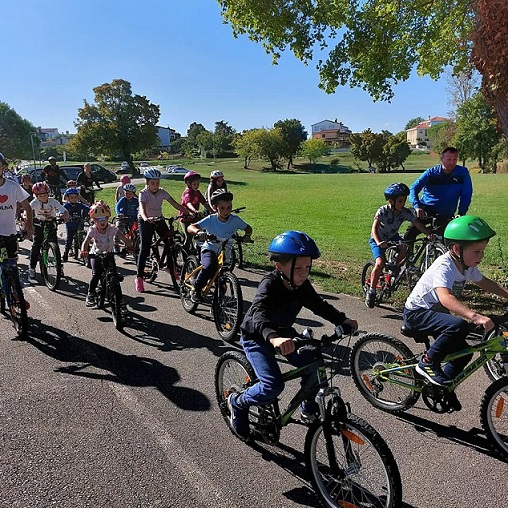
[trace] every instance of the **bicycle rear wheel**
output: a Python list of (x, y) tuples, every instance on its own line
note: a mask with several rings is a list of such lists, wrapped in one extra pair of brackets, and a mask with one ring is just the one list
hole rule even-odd
[(26, 304), (20, 281), (17, 273), (17, 269), (5, 269), (3, 273), (6, 283), (7, 294), (3, 295), (1, 308), (2, 312), (8, 311), (10, 319), (19, 338), (25, 338), (28, 331), (28, 321)]
[(508, 461), (508, 378), (501, 378), (490, 385), (487, 389), (482, 400), (480, 408), (480, 417), (483, 428), (492, 450), (500, 456), (503, 460)]
[(191, 290), (194, 286), (197, 273), (191, 276), (191, 274), (199, 265), (197, 257), (192, 255), (189, 255), (186, 260), (182, 269), (180, 281), (180, 295), (182, 306), (188, 313), (193, 313), (199, 305), (191, 300)]
[[(415, 364), (414, 355), (407, 346), (393, 337), (380, 334), (373, 333), (365, 335), (355, 343), (351, 351), (350, 360), (350, 367), (353, 380), (362, 395), (374, 406), (387, 412), (394, 413), (407, 410), (417, 402), (420, 393), (412, 390), (421, 385), (413, 366), (392, 372), (386, 372), (390, 369), (395, 369), (401, 366)], [(405, 386), (398, 384), (402, 382)]]
[(40, 268), (45, 284), (51, 291), (55, 291), (58, 287), (61, 279), (61, 267), (60, 252), (57, 244), (53, 242), (48, 242), (46, 249), (43, 248), (40, 264)]
[(315, 493), (324, 507), (378, 507), (391, 508), (400, 507), (402, 500), (402, 488), (399, 470), (390, 449), (380, 435), (365, 421), (353, 414), (348, 414), (344, 422), (334, 418), (330, 425), (331, 435), (327, 440), (323, 426), (320, 421), (316, 421), (308, 430), (305, 441), (305, 461)]
[(228, 270), (222, 270), (216, 282), (213, 307), (215, 326), (221, 338), (227, 342), (233, 341), (237, 336), (240, 327), (243, 311), (243, 299), (240, 285), (236, 276)]
[[(158, 275), (160, 267), (159, 265), (160, 255), (163, 250), (159, 250), (159, 246), (155, 247), (151, 247), (152, 251), (151, 255), (148, 261), (148, 265), (150, 266), (150, 271), (146, 279), (148, 282), (153, 283), (156, 279)], [(153, 252), (156, 248), (158, 252)]]
[[(375, 263), (371, 261), (364, 265), (362, 272), (361, 279), (362, 289), (365, 297), (367, 293), (371, 287), (371, 275), (375, 265)], [(384, 271), (380, 277), (376, 287), (376, 293), (375, 304), (380, 305), (390, 293), (389, 287), (384, 280)]]
[(423, 274), (438, 257), (447, 252), (446, 248), (443, 244), (434, 242), (427, 244), (427, 245), (419, 265), (419, 271)]
[(116, 276), (112, 275), (110, 278), (108, 283), (109, 285), (108, 292), (109, 298), (109, 302), (111, 307), (112, 317), (115, 328), (120, 331), (123, 329), (124, 321), (123, 323), (122, 304), (122, 300), (123, 300), (121, 288)]
[(229, 419), (230, 413), (227, 404), (227, 398), (232, 393), (241, 393), (249, 386), (255, 383), (257, 379), (253, 369), (251, 365), (244, 354), (234, 351), (230, 351), (222, 355), (219, 359), (216, 366), (214, 378), (215, 382), (216, 399), (222, 416), (227, 424), (232, 433), (236, 435), (231, 427)]

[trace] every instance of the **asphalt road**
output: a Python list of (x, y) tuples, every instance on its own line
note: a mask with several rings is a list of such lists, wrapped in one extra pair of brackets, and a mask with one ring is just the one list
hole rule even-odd
[[(219, 339), (209, 312), (200, 308), (195, 316), (187, 314), (169, 287), (169, 276), (165, 273), (141, 295), (134, 292), (134, 263), (119, 260), (120, 269), (126, 276), (123, 287), (132, 316), (124, 334), (116, 331), (107, 312), (85, 308), (84, 301), (90, 272), (73, 261), (66, 264), (66, 279), (59, 290), (52, 294), (42, 283), (25, 287), (31, 322), (28, 341), (15, 340), (9, 321), (0, 318), (0, 430), (0, 508), (71, 507), (154, 508), (159, 507), (316, 507), (316, 501), (309, 487), (303, 461), (304, 428), (294, 425), (283, 430), (279, 447), (257, 444), (249, 447), (236, 439), (228, 430), (216, 407), (213, 378), (216, 361), (230, 347)], [(439, 415), (430, 412), (421, 401), (401, 418), (373, 409), (355, 389), (345, 365), (337, 381), (354, 412), (370, 422), (384, 437), (395, 455), (403, 480), (404, 508), (504, 506), (507, 465), (491, 455), (479, 423), (479, 404), (489, 379), (480, 371), (457, 389), (464, 408), (460, 413)], [(388, 308), (367, 309), (361, 300), (344, 295), (326, 295), (332, 303), (359, 321), (361, 329), (397, 335), (401, 315)], [(251, 302), (260, 273), (238, 270), (247, 306)], [(297, 326), (312, 326), (317, 333), (330, 333), (333, 327), (304, 312)], [(22, 271), (26, 267), (29, 242), (23, 242), (20, 260)]]

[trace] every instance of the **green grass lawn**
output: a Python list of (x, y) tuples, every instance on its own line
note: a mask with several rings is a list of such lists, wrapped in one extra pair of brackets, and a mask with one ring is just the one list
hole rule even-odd
[[(245, 259), (254, 266), (268, 268), (267, 248), (272, 238), (285, 229), (295, 229), (304, 231), (314, 238), (321, 251), (321, 258), (315, 262), (311, 278), (325, 290), (360, 295), (360, 276), (363, 265), (371, 256), (368, 241), (374, 214), (378, 207), (385, 203), (383, 193), (388, 183), (400, 181), (410, 185), (418, 176), (418, 172), (439, 162), (437, 157), (422, 153), (411, 156), (406, 165), (406, 170), (385, 174), (370, 174), (363, 171), (345, 174), (334, 174), (326, 172), (330, 159), (339, 157), (341, 167), (353, 169), (354, 163), (349, 154), (336, 154), (323, 160), (316, 168), (326, 173), (311, 173), (313, 168), (302, 159), (296, 159), (294, 171), (270, 172), (267, 163), (253, 162), (249, 170), (243, 169), (243, 161), (231, 160), (212, 162), (200, 161), (180, 161), (184, 166), (203, 174), (201, 190), (205, 190), (210, 170), (217, 169), (224, 171), (228, 187), (235, 195), (234, 206), (247, 206), (241, 217), (253, 227), (255, 244), (245, 246)], [(474, 194), (469, 213), (481, 216), (497, 231), (497, 236), (491, 241), (483, 262), (484, 273), (505, 284), (508, 252), (508, 224), (504, 207), (508, 190), (508, 174), (472, 174)], [(162, 180), (162, 185), (178, 201), (184, 188), (183, 175), (173, 175), (167, 180)], [(114, 189), (103, 190), (99, 195), (112, 205), (114, 201)], [(177, 211), (165, 204), (164, 214), (174, 215)]]

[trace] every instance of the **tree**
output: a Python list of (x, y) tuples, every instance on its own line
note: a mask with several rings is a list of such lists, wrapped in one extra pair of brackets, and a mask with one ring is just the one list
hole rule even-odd
[(257, 129), (255, 136), (255, 142), (258, 148), (260, 157), (270, 161), (272, 170), (275, 171), (280, 168), (280, 160), (282, 156), (283, 141), (280, 129), (273, 128), (275, 129)]
[(495, 116), (493, 109), (487, 102), (482, 93), (479, 92), (470, 99), (463, 102), (457, 111), (457, 126), (455, 138), (455, 144), (460, 153), (464, 158), (477, 160), (482, 171), (494, 171), (497, 162), (495, 149), (501, 140), (501, 135), (497, 128)]
[(418, 125), (424, 121), (426, 120), (422, 117), (416, 117), (408, 121), (404, 129), (405, 130), (411, 129), (412, 128)]
[(77, 133), (73, 141), (76, 147), (89, 154), (104, 154), (114, 156), (121, 154), (130, 165), (132, 174), (136, 173), (132, 158), (132, 153), (153, 147), (157, 143), (158, 135), (156, 125), (160, 115), (159, 106), (151, 103), (145, 96), (133, 95), (130, 83), (119, 79), (94, 88), (95, 98), (95, 104), (89, 104), (85, 99), (84, 107), (78, 110), (79, 119), (75, 122)]
[(208, 154), (212, 153), (214, 147), (213, 134), (212, 132), (205, 130), (199, 133), (196, 137), (196, 143), (199, 148), (201, 155), (201, 157), (206, 158)]
[(469, 99), (479, 90), (481, 82), (479, 73), (469, 64), (467, 68), (454, 71), (450, 68), (446, 72), (447, 85), (446, 90), (449, 96), (449, 102), (455, 110), (465, 101)]
[[(449, 121), (436, 124), (427, 129), (427, 136), (431, 142), (432, 150), (437, 153), (441, 154), (445, 148), (454, 145), (454, 141), (453, 141), (455, 134), (456, 126), (455, 122)], [(462, 157), (463, 154), (458, 154)]]
[(508, 87), (508, 22), (508, 2), (504, 0), (447, 0), (433, 1), (411, 0), (374, 0), (370, 1), (344, 0), (335, 2), (292, 0), (270, 1), (218, 0), (224, 20), (232, 26), (234, 37), (246, 33), (254, 42), (261, 42), (276, 63), (282, 52), (288, 48), (303, 62), (317, 61), (320, 80), (319, 86), (327, 93), (333, 93), (338, 86), (362, 87), (376, 100), (390, 100), (393, 96), (393, 85), (409, 78), (415, 66), (419, 75), (427, 75), (436, 80), (448, 65), (456, 69), (465, 69), (470, 58), (483, 77), (483, 86), (488, 99), (494, 106), (504, 134), (508, 139), (508, 98), (506, 94)]
[(380, 134), (373, 133), (369, 128), (361, 133), (356, 133), (350, 136), (351, 149), (351, 153), (356, 160), (363, 161), (367, 161), (369, 167), (373, 167), (381, 158), (384, 143), (383, 136)]
[(301, 150), (302, 154), (308, 158), (310, 163), (314, 166), (319, 159), (320, 158), (329, 154), (329, 149), (324, 140), (315, 138), (311, 138), (304, 141), (301, 146), (302, 146)]
[(242, 134), (237, 134), (232, 141), (232, 146), (236, 154), (244, 159), (244, 168), (248, 169), (252, 159), (260, 157), (260, 147), (257, 141), (259, 135), (258, 132), (263, 129), (252, 129), (243, 132)]
[(379, 162), (379, 167), (380, 171), (389, 171), (398, 168), (399, 166), (405, 169), (403, 164), (410, 154), (411, 152), (409, 144), (406, 139), (406, 134), (404, 131), (394, 135), (384, 135), (385, 142), (383, 146), (381, 158)]
[(236, 130), (231, 126), (229, 126), (227, 122), (221, 120), (215, 123), (215, 130), (213, 134), (213, 150), (214, 156), (219, 156), (231, 151), (232, 149), (232, 143)]
[(20, 159), (29, 159), (33, 156), (32, 147), (33, 140), (35, 153), (38, 153), (40, 142), (39, 138), (35, 134), (38, 130), (28, 120), (24, 119), (13, 109), (6, 102), (0, 102), (0, 150), (3, 155), (9, 159), (19, 158)]
[(285, 120), (281, 120), (275, 123), (273, 127), (280, 129), (282, 137), (282, 143), (283, 143), (281, 156), (288, 161), (287, 169), (289, 169), (293, 163), (293, 158), (297, 153), (300, 147), (301, 143), (307, 139), (307, 133), (299, 120), (295, 119), (287, 119)]

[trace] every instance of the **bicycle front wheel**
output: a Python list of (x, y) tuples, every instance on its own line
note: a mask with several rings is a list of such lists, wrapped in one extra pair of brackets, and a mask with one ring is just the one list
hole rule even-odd
[(305, 442), (305, 461), (315, 493), (324, 507), (376, 507), (390, 508), (400, 507), (402, 500), (402, 488), (399, 470), (390, 449), (380, 435), (366, 422), (350, 413), (344, 421), (335, 420), (330, 424), (331, 435), (328, 440), (321, 422), (317, 421), (308, 430)]
[[(352, 349), (350, 359), (350, 367), (353, 380), (362, 395), (374, 406), (387, 412), (394, 413), (407, 410), (417, 402), (420, 393), (412, 390), (421, 384), (414, 369), (414, 356), (410, 349), (400, 341), (390, 336), (373, 333), (365, 335), (355, 343)], [(408, 368), (400, 368), (407, 364)]]
[[(491, 381), (495, 381), (504, 377), (506, 377), (506, 373), (503, 361), (502, 362), (501, 354), (498, 354), (488, 361), (486, 363), (484, 366), (485, 371), (487, 375)], [(493, 330), (486, 336), (486, 341), (494, 337), (501, 335), (508, 330), (508, 324), (504, 323)]]
[(180, 281), (180, 295), (182, 306), (187, 312), (192, 313), (196, 310), (198, 304), (191, 300), (191, 291), (194, 286), (197, 274), (197, 272), (191, 275), (199, 265), (197, 257), (192, 255), (189, 255), (186, 260), (182, 269)]
[(236, 276), (229, 271), (221, 271), (216, 283), (213, 308), (215, 326), (221, 338), (227, 342), (233, 341), (237, 336), (240, 327), (243, 311), (243, 300), (240, 285)]
[(216, 366), (214, 379), (215, 383), (216, 398), (221, 414), (232, 433), (236, 435), (231, 427), (229, 418), (230, 414), (227, 404), (227, 398), (232, 393), (241, 393), (249, 386), (256, 382), (257, 378), (251, 365), (244, 354), (235, 351), (231, 351), (225, 353), (220, 357)]
[(27, 310), (24, 296), (17, 272), (17, 268), (16, 270), (5, 269), (3, 273), (6, 283), (7, 294), (2, 296), (5, 298), (5, 303), (2, 301), (2, 310), (8, 310), (11, 321), (17, 333), (18, 337), (25, 338), (28, 332), (28, 323)]
[(59, 285), (61, 278), (61, 267), (60, 252), (57, 244), (53, 242), (48, 242), (46, 248), (43, 248), (42, 257), (40, 265), (41, 272), (46, 285), (51, 291), (56, 291)]
[(123, 300), (121, 288), (119, 283), (114, 275), (109, 281), (109, 288), (108, 293), (109, 297), (109, 301), (111, 308), (112, 318), (116, 329), (120, 331), (123, 329), (124, 321), (123, 323), (122, 304), (122, 300)]
[(492, 450), (500, 456), (503, 460), (508, 461), (508, 378), (501, 378), (489, 386), (486, 391), (482, 400), (480, 408), (480, 417), (483, 428)]

